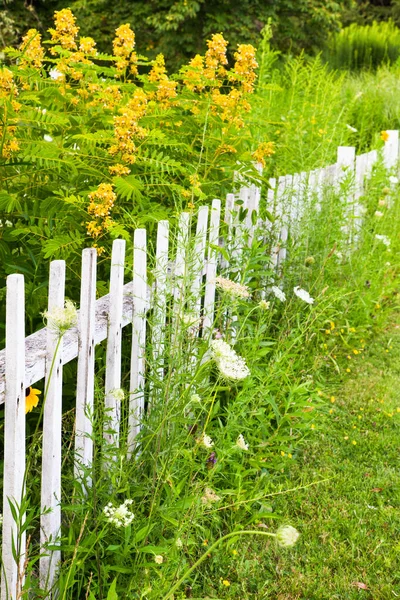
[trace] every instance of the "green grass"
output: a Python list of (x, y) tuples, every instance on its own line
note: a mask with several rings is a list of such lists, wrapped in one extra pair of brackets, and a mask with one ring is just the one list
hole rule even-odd
[[(273, 543), (238, 541), (223, 553), (211, 558), (204, 585), (210, 598), (300, 600), (350, 600), (362, 598), (366, 600), (389, 600), (400, 595), (400, 490), (398, 470), (399, 465), (400, 427), (400, 326), (393, 323), (366, 348), (366, 353), (354, 358), (352, 372), (339, 382), (333, 381), (323, 390), (327, 400), (326, 410), (313, 438), (304, 444), (304, 449), (293, 464), (282, 489), (297, 488), (294, 492), (269, 496), (265, 501), (265, 509), (280, 522), (292, 523), (302, 534), (295, 549), (283, 550)], [(257, 525), (275, 531), (277, 521), (269, 519), (268, 514)], [(360, 589), (357, 584), (364, 584), (369, 589)], [(220, 578), (231, 584), (226, 586)]]

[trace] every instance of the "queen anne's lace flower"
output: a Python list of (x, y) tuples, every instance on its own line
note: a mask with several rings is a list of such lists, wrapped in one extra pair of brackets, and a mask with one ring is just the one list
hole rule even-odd
[(134, 500), (128, 499), (118, 507), (114, 507), (111, 502), (104, 507), (103, 512), (106, 518), (107, 522), (113, 525), (117, 528), (126, 527), (130, 525), (134, 519), (134, 515), (129, 508), (133, 501)]
[(209, 506), (214, 503), (219, 501), (221, 499), (215, 492), (215, 491), (210, 488), (205, 488), (204, 493), (204, 494), (201, 499), (202, 503), (206, 505), (207, 506)]
[(214, 359), (220, 373), (223, 377), (229, 380), (238, 381), (245, 379), (250, 373), (245, 361), (242, 357), (238, 356), (234, 349), (226, 342), (221, 339), (211, 341), (211, 347)]
[(44, 311), (43, 316), (47, 322), (47, 327), (59, 335), (63, 335), (66, 331), (77, 324), (77, 310), (73, 302), (67, 299), (63, 308), (60, 307), (54, 308), (50, 311)]
[(204, 432), (198, 440), (197, 440), (199, 444), (203, 445), (205, 448), (209, 449), (214, 446), (214, 443), (211, 437), (205, 433)]
[(283, 526), (278, 529), (276, 535), (277, 540), (280, 545), (284, 547), (289, 547), (294, 545), (298, 539), (300, 535), (298, 531), (294, 527), (287, 525), (288, 526)]
[(295, 286), (293, 292), (294, 290), (295, 295), (305, 302), (309, 304), (313, 304), (314, 300), (307, 291), (303, 289), (298, 286)]
[(377, 240), (382, 241), (382, 242), (386, 247), (390, 247), (391, 243), (390, 239), (387, 236), (379, 234), (376, 234), (375, 237)]
[(247, 286), (234, 282), (229, 279), (221, 277), (217, 277), (215, 280), (217, 288), (221, 289), (223, 291), (227, 294), (233, 297), (240, 298), (249, 298), (250, 294)]
[(249, 447), (250, 446), (246, 443), (244, 438), (242, 434), (240, 434), (237, 439), (236, 442), (236, 446), (242, 450), (247, 451), (248, 451)]
[(271, 290), (277, 299), (278, 299), (282, 302), (285, 302), (286, 300), (286, 296), (284, 292), (279, 288), (276, 286), (272, 286)]
[(162, 564), (164, 561), (164, 557), (161, 555), (155, 555), (154, 558), (154, 562), (157, 564)]

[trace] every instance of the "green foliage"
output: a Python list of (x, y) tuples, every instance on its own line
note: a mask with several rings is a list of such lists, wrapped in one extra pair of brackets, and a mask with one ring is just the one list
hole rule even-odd
[(273, 24), (275, 48), (297, 52), (302, 49), (311, 53), (323, 47), (329, 33), (338, 30), (343, 11), (352, 4), (351, 0), (277, 0), (270, 4), (260, 0), (211, 1), (207, 0), (157, 0), (128, 2), (124, 0), (116, 0), (111, 7), (106, 0), (71, 1), (61, 0), (46, 2), (35, 2), (30, 12), (16, 0), (6, 5), (10, 15), (15, 15), (16, 22), (26, 24), (24, 28), (37, 27), (43, 34), (50, 25), (54, 10), (70, 7), (79, 19), (82, 35), (91, 35), (95, 31), (101, 51), (111, 52), (110, 41), (117, 26), (128, 21), (137, 34), (139, 51), (154, 57), (161, 52), (167, 57), (169, 66), (176, 69), (196, 53), (205, 53), (205, 39), (220, 31), (230, 38), (232, 55), (238, 43), (256, 43), (261, 29), (271, 20)]
[(384, 22), (378, 22), (374, 21), (372, 24), (363, 26), (352, 24), (334, 35), (331, 39), (327, 53), (329, 63), (335, 68), (354, 70), (365, 69), (374, 69), (383, 64), (388, 64), (396, 62), (400, 54), (400, 30), (392, 21)]

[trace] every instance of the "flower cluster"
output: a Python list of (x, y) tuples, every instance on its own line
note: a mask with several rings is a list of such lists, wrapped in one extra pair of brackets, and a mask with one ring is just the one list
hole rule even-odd
[(202, 445), (207, 449), (213, 447), (214, 443), (211, 437), (205, 433), (203, 432), (200, 438), (198, 438), (197, 443), (201, 444)]
[(238, 49), (235, 53), (235, 61), (233, 72), (239, 79), (241, 83), (243, 91), (246, 93), (252, 93), (254, 90), (254, 84), (256, 77), (255, 69), (259, 66), (255, 58), (256, 52), (255, 48), (249, 44), (243, 44), (238, 46)]
[(261, 142), (254, 152), (252, 156), (256, 162), (261, 164), (264, 168), (266, 163), (265, 159), (271, 157), (275, 153), (274, 146), (274, 142)]
[(189, 65), (183, 68), (183, 82), (186, 87), (189, 91), (201, 92), (204, 88), (203, 78), (204, 74), (204, 57), (198, 54), (194, 58), (190, 60)]
[(313, 304), (314, 300), (307, 291), (303, 289), (298, 286), (296, 286), (293, 290), (296, 296), (305, 302), (309, 304)]
[(166, 107), (168, 100), (177, 96), (176, 87), (177, 89), (177, 83), (173, 81), (169, 80), (167, 73), (166, 74), (165, 62), (163, 54), (158, 54), (149, 73), (149, 81), (153, 83), (158, 83), (156, 94), (156, 100)]
[(389, 248), (391, 244), (391, 240), (385, 235), (377, 234), (376, 233), (375, 238), (380, 241), (388, 248)]
[(74, 303), (70, 300), (66, 300), (64, 308), (60, 307), (53, 308), (51, 311), (44, 311), (43, 316), (47, 322), (47, 327), (61, 336), (69, 329), (77, 324), (77, 311)]
[(276, 534), (276, 538), (279, 544), (284, 547), (289, 547), (294, 545), (297, 541), (300, 535), (298, 531), (293, 527), (288, 525), (286, 526), (282, 526), (277, 530)]
[(240, 449), (246, 451), (250, 450), (249, 449), (249, 445), (246, 442), (243, 435), (241, 434), (240, 434), (237, 439), (236, 442), (236, 446)]
[(41, 44), (41, 34), (35, 29), (30, 29), (22, 39), (20, 49), (23, 53), (19, 65), (20, 69), (30, 66), (40, 69), (43, 65), (43, 60), (46, 52)]
[(89, 194), (90, 203), (88, 209), (88, 214), (96, 219), (91, 221), (87, 224), (87, 233), (93, 237), (97, 237), (102, 233), (104, 229), (108, 229), (112, 225), (112, 221), (110, 217), (110, 212), (114, 205), (116, 199), (116, 195), (113, 191), (111, 184), (103, 183), (99, 185), (97, 190)]
[(212, 93), (212, 98), (214, 105), (211, 107), (213, 114), (218, 114), (218, 108), (220, 109), (219, 113), (221, 118), (224, 122), (228, 122), (235, 125), (238, 129), (244, 127), (244, 121), (242, 115), (243, 112), (250, 112), (251, 107), (248, 101), (244, 99), (242, 94), (238, 89), (233, 89), (227, 94), (221, 93), (219, 89), (214, 89)]
[(222, 377), (228, 380), (237, 381), (245, 379), (250, 373), (245, 361), (242, 357), (238, 356), (234, 349), (226, 342), (221, 339), (216, 339), (211, 342), (211, 347), (214, 360)]
[(134, 51), (135, 45), (135, 35), (130, 26), (130, 24), (124, 24), (116, 29), (116, 36), (113, 42), (113, 51), (115, 58), (116, 66), (118, 73), (122, 74), (130, 64), (130, 71), (132, 75), (138, 75), (137, 64), (137, 55)]
[(17, 89), (13, 79), (13, 73), (9, 69), (5, 68), (0, 68), (0, 98), (7, 98), (12, 95), (17, 95)]
[(204, 494), (201, 498), (202, 503), (207, 506), (211, 506), (212, 504), (217, 502), (221, 499), (215, 492), (215, 491), (210, 488), (205, 488), (204, 493)]
[(91, 56), (95, 56), (97, 52), (96, 47), (96, 43), (93, 38), (89, 37), (81, 37), (79, 41), (79, 52)]
[(134, 500), (128, 499), (118, 507), (113, 506), (111, 502), (104, 507), (103, 512), (106, 518), (107, 522), (113, 525), (117, 528), (126, 527), (130, 525), (134, 519), (134, 515), (129, 508), (132, 504)]
[[(79, 31), (79, 27), (77, 27), (75, 23), (76, 19), (69, 7), (55, 12), (54, 18), (55, 20), (55, 29), (50, 28), (48, 31), (51, 33), (51, 41), (60, 45), (63, 49), (70, 50), (76, 50), (77, 46), (76, 42), (76, 38)], [(53, 47), (50, 51), (53, 54), (57, 54)]]
[(147, 108), (147, 96), (141, 88), (137, 88), (132, 97), (125, 107), (120, 110), (121, 115), (114, 117), (114, 133), (115, 143), (110, 147), (109, 152), (112, 156), (120, 153), (123, 161), (132, 164), (135, 162), (135, 155), (136, 147), (134, 141), (134, 137), (143, 138), (147, 135), (147, 131), (143, 127), (139, 126), (138, 122), (145, 113)]
[(275, 297), (281, 301), (281, 302), (285, 302), (286, 300), (286, 296), (285, 294), (281, 289), (276, 286), (272, 286), (271, 290)]
[(217, 288), (221, 289), (226, 294), (235, 298), (249, 298), (250, 294), (247, 286), (234, 282), (229, 279), (221, 277), (217, 277), (215, 280)]
[(217, 76), (224, 77), (226, 73), (224, 66), (228, 63), (226, 52), (228, 43), (224, 38), (222, 34), (214, 34), (211, 39), (207, 41), (208, 50), (206, 51), (205, 58), (205, 62), (206, 68), (204, 72), (205, 77), (210, 80), (215, 80)]

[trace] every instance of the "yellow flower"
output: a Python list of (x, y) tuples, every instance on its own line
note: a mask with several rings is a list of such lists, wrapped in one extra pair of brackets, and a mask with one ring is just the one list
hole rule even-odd
[(285, 452), (283, 451), (280, 452), (280, 453), (282, 457), (285, 456)]
[(30, 387), (26, 389), (25, 394), (25, 413), (31, 412), (35, 406), (36, 407), (38, 405), (39, 399), (38, 397), (42, 392), (39, 390)]
[(264, 142), (259, 144), (259, 145), (255, 151), (252, 155), (255, 161), (259, 163), (264, 167), (266, 163), (264, 158), (268, 158), (275, 153), (274, 146), (274, 142)]
[(354, 439), (352, 442), (353, 445), (356, 445), (357, 443)]
[(350, 370), (352, 369), (348, 368), (347, 367), (346, 372), (350, 373), (352, 371)]
[(233, 71), (238, 77), (241, 82), (242, 88), (245, 93), (252, 93), (254, 88), (254, 84), (256, 77), (255, 69), (259, 66), (255, 58), (256, 52), (255, 48), (249, 44), (242, 44), (238, 46), (238, 50), (234, 55), (236, 60)]
[(205, 58), (206, 69), (204, 73), (207, 79), (214, 80), (217, 74), (217, 69), (219, 75), (223, 77), (225, 76), (225, 70), (223, 66), (227, 64), (226, 50), (228, 43), (224, 38), (222, 34), (214, 34), (211, 39), (207, 41), (208, 50), (206, 51)]
[[(72, 12), (69, 8), (54, 12), (55, 29), (50, 28), (48, 31), (51, 33), (51, 42), (60, 44), (63, 49), (72, 50), (76, 50), (77, 47), (75, 39), (80, 29), (75, 24), (76, 19)], [(56, 51), (50, 51), (54, 54)]]
[(335, 397), (333, 396), (332, 395), (330, 399), (331, 403), (334, 403), (335, 401)]
[(42, 67), (45, 53), (44, 49), (41, 45), (41, 34), (35, 29), (30, 29), (22, 39), (20, 50), (24, 53), (20, 60), (19, 68), (23, 68), (27, 66), (33, 66), (39, 69)]
[(90, 37), (81, 37), (79, 41), (79, 51), (92, 56), (96, 55), (96, 42)]
[(183, 82), (186, 87), (189, 91), (195, 91), (200, 92), (204, 89), (204, 85), (202, 83), (202, 78), (204, 74), (204, 59), (205, 58), (198, 54), (188, 63), (190, 64), (182, 69), (183, 75)]
[(225, 579), (223, 581), (222, 579), (222, 584), (227, 587), (229, 587), (231, 585), (229, 581)]
[(387, 131), (381, 131), (380, 138), (382, 140), (385, 142), (389, 140), (389, 135)]

